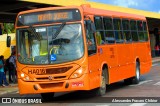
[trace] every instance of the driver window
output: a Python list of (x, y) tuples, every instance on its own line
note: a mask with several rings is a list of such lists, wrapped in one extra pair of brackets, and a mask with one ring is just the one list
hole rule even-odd
[(92, 33), (91, 28), (91, 24), (90, 23), (86, 21), (86, 35), (87, 41), (88, 51), (88, 55), (91, 55), (96, 53), (96, 45), (94, 33)]

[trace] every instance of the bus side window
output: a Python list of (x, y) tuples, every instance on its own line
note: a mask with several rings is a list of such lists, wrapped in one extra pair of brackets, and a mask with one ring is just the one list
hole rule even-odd
[(139, 41), (143, 41), (141, 42), (145, 41), (145, 39), (143, 29), (143, 21), (138, 20), (137, 22), (138, 34)]
[(111, 17), (103, 17), (104, 26), (105, 34), (105, 39), (106, 43), (110, 44), (114, 44), (115, 42), (115, 40), (113, 28), (113, 21)]
[(95, 16), (94, 19), (95, 24), (96, 28), (96, 40), (98, 45), (106, 44), (105, 43), (104, 30), (103, 26), (103, 22), (102, 17), (98, 16)]
[(147, 41), (149, 40), (148, 36), (147, 27), (147, 23), (145, 22), (143, 22), (143, 28), (144, 36), (144, 40)]
[(91, 28), (91, 23), (87, 21), (86, 22), (86, 35), (88, 50), (88, 55), (95, 54), (96, 52), (96, 45), (94, 33), (92, 33)]
[(97, 44), (100, 45), (105, 44), (105, 39), (103, 35), (104, 35), (103, 32), (104, 31), (98, 31), (96, 32), (96, 36)]
[(117, 18), (115, 18), (113, 19), (114, 31), (116, 42), (117, 43), (123, 43), (124, 42), (123, 38), (122, 29), (121, 23), (121, 19)]
[(129, 20), (127, 19), (123, 19), (122, 21), (123, 33), (124, 39), (127, 43), (132, 42), (132, 37), (130, 31), (130, 27)]
[(131, 30), (132, 40), (133, 42), (137, 42), (138, 40), (137, 26), (137, 22), (134, 20), (130, 20), (130, 26)]

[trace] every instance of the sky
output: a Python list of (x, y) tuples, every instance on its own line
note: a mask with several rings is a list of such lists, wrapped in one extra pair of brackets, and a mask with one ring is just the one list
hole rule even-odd
[(142, 10), (154, 12), (160, 13), (160, 0), (88, 0), (90, 1), (102, 3), (107, 4), (119, 6), (124, 7), (137, 9)]

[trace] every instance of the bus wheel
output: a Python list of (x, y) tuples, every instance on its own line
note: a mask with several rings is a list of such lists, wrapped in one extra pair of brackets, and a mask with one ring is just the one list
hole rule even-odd
[(55, 93), (41, 93), (41, 97), (42, 97), (44, 101), (49, 101), (53, 100), (54, 94)]
[(138, 84), (140, 80), (140, 66), (139, 62), (136, 62), (136, 74), (133, 80), (134, 85), (135, 84)]
[(106, 75), (107, 69), (105, 67), (102, 72), (101, 78), (100, 87), (96, 89), (96, 95), (101, 96), (106, 94)]

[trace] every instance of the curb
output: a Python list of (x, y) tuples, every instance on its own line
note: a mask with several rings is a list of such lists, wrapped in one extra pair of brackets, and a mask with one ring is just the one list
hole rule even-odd
[(5, 94), (14, 92), (18, 91), (18, 86), (16, 85), (12, 85), (8, 87), (4, 87), (0, 88), (1, 89), (0, 94), (0, 96)]
[(152, 60), (152, 64), (154, 64), (160, 62), (160, 60)]
[(13, 92), (17, 91), (19, 89), (15, 90), (10, 91), (12, 90), (9, 91), (5, 91), (0, 93), (0, 95), (2, 95)]

